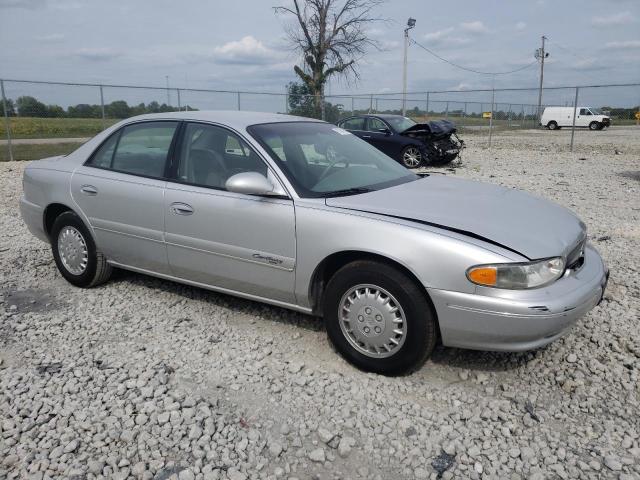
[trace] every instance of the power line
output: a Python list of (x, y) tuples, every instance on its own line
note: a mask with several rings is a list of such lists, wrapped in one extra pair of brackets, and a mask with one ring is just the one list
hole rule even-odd
[(532, 66), (538, 62), (536, 60), (524, 66), (510, 71), (502, 72), (486, 72), (473, 69), (459, 65), (439, 55), (421, 44), (414, 39), (410, 38), (411, 42), (424, 50), (433, 56), (444, 62), (462, 70), (478, 74), (487, 75), (505, 75), (515, 73), (526, 69)]

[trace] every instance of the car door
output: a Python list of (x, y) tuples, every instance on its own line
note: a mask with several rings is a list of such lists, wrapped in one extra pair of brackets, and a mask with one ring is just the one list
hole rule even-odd
[(169, 271), (164, 240), (164, 202), (165, 174), (167, 161), (178, 124), (176, 121), (134, 122), (124, 127), (109, 137), (94, 153), (84, 165), (76, 169), (71, 178), (71, 193), (74, 200), (89, 222), (93, 230), (98, 248), (112, 261), (123, 265), (165, 274)]
[[(170, 267), (173, 273), (177, 277), (231, 291), (288, 303), (294, 303), (295, 260), (296, 256), (294, 205), (265, 162), (240, 136), (225, 127), (202, 123), (190, 122), (185, 125), (177, 150), (176, 163), (172, 170), (172, 179), (167, 183), (164, 206), (165, 222), (165, 236)], [(282, 195), (278, 197), (256, 196), (230, 192), (225, 189), (225, 182), (231, 175), (247, 171), (258, 172), (270, 178)]]
[(583, 127), (587, 127), (591, 121), (592, 114), (589, 109), (585, 108), (581, 108), (578, 110), (578, 114), (576, 118), (576, 126)]
[(402, 149), (402, 144), (386, 123), (380, 119), (375, 117), (368, 117), (366, 125), (367, 134), (369, 138), (367, 140), (374, 146), (384, 153), (393, 158), (398, 158)]
[(366, 130), (366, 117), (353, 117), (345, 120), (339, 123), (339, 126), (344, 129), (347, 130), (355, 135), (368, 141), (370, 140), (370, 136)]

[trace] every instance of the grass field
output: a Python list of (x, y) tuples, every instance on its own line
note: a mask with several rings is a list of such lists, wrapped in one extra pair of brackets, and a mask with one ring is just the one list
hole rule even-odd
[[(104, 119), (86, 118), (45, 118), (23, 117), (10, 117), (9, 119), (12, 138), (18, 139), (29, 138), (59, 138), (92, 137), (107, 127), (119, 121), (118, 119)], [(6, 138), (6, 131), (4, 122), (0, 122), (0, 138)]]
[[(65, 155), (77, 149), (83, 143), (59, 143), (57, 144), (30, 144), (14, 145), (12, 146), (13, 154), (13, 159), (17, 161), (30, 160), (34, 160), (57, 155)], [(5, 145), (0, 145), (0, 161), (9, 161), (9, 156), (8, 147)]]

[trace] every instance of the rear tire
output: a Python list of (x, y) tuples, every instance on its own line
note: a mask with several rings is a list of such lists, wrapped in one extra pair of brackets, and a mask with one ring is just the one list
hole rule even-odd
[(601, 128), (601, 124), (599, 122), (595, 121), (594, 121), (589, 124), (589, 129), (593, 131), (602, 129)]
[(50, 236), (53, 256), (59, 271), (68, 282), (76, 286), (84, 288), (91, 288), (107, 281), (112, 273), (112, 268), (107, 262), (103, 254), (97, 250), (90, 233), (78, 215), (72, 212), (68, 211), (58, 216), (53, 223)]
[(549, 123), (548, 121), (547, 128), (550, 130), (554, 130), (559, 129), (558, 123), (554, 121), (550, 121)]
[(414, 280), (393, 266), (380, 262), (362, 260), (347, 264), (334, 274), (327, 286), (324, 297), (323, 308), (326, 328), (330, 341), (346, 360), (362, 370), (387, 375), (398, 375), (420, 367), (433, 351), (437, 337), (436, 316), (424, 290), (416, 284)]

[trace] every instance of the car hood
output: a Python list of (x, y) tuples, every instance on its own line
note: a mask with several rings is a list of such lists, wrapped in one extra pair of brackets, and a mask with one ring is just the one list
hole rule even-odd
[(429, 224), (462, 233), (494, 243), (532, 259), (565, 255), (586, 237), (586, 227), (571, 211), (550, 201), (530, 195), (524, 192), (491, 184), (453, 178), (442, 175), (431, 175), (422, 179), (389, 188), (357, 195), (325, 199), (329, 206), (390, 216)]
[(417, 123), (399, 133), (402, 135), (413, 134), (431, 134), (438, 135), (451, 134), (456, 132), (456, 127), (453, 122), (446, 120), (439, 120), (423, 123)]

